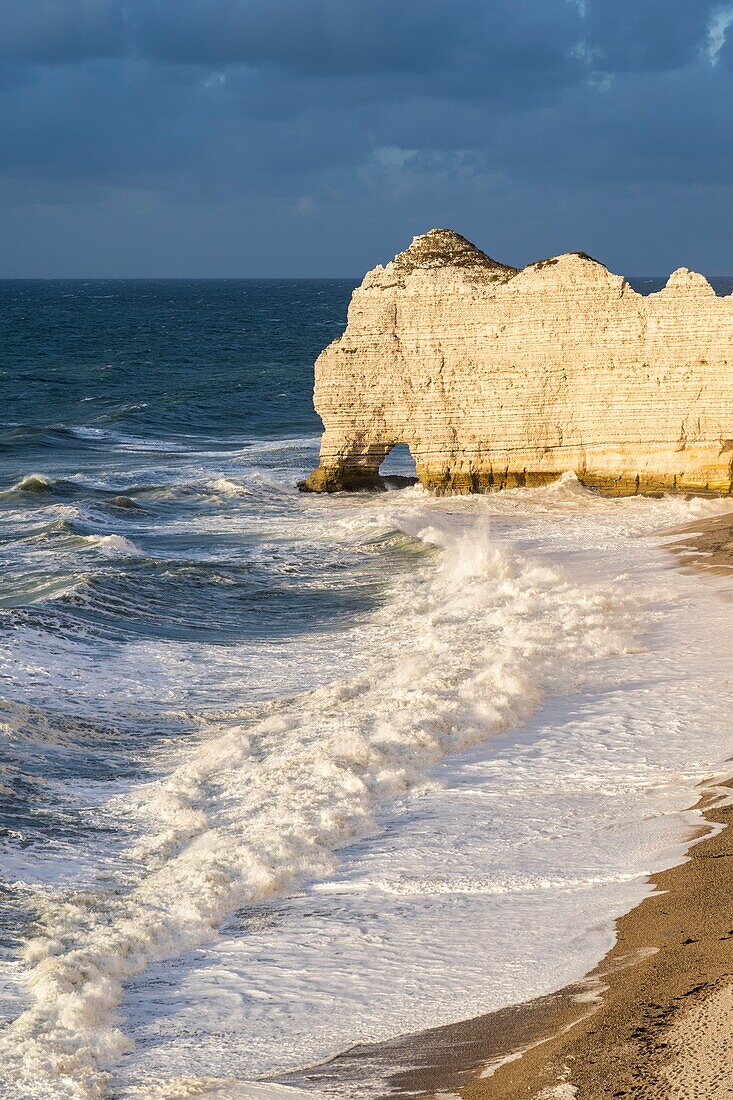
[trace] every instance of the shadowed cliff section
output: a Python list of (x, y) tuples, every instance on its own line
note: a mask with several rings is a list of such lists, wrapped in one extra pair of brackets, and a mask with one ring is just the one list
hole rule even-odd
[(673, 489), (731, 493), (733, 452), (733, 301), (718, 297), (703, 276), (680, 267), (662, 290), (644, 297), (588, 254), (576, 252), (541, 260), (519, 270), (493, 260), (456, 232), (438, 228), (418, 238), (392, 261), (369, 272), (352, 296), (346, 331), (318, 357), (314, 404), (325, 425), (319, 465), (300, 488), (321, 492), (382, 488), (380, 464), (397, 443), (409, 446), (421, 484), (437, 493), (469, 493), (549, 482), (570, 469), (586, 484), (616, 495)]

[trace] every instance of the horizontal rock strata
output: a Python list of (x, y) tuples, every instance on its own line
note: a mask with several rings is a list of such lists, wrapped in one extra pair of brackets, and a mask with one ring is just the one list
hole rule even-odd
[(380, 487), (380, 464), (396, 443), (409, 446), (422, 485), (439, 493), (464, 493), (546, 483), (571, 470), (586, 484), (616, 494), (678, 489), (730, 493), (733, 474), (733, 297), (719, 298), (703, 276), (682, 268), (673, 273), (662, 291), (642, 297), (623, 278), (583, 253), (566, 254), (517, 269), (495, 262), (455, 232), (435, 230), (418, 238), (391, 262), (368, 273), (351, 299), (346, 330), (317, 359), (314, 401), (325, 428), (318, 467), (301, 487), (321, 492)]

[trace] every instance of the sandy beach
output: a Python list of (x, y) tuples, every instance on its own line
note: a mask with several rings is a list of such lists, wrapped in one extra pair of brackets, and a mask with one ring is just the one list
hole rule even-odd
[[(622, 1097), (689, 1100), (733, 1097), (733, 807), (730, 803), (732, 780), (705, 787), (698, 806), (708, 824), (691, 841), (687, 862), (650, 878), (656, 892), (617, 922), (618, 943), (585, 982), (515, 1011), (514, 1052), (505, 1052), (506, 1031), (511, 1029), (511, 1013), (499, 1013), (481, 1026), (489, 1045), (488, 1061), (525, 1051), (483, 1078), (489, 1067), (474, 1065), (472, 1081), (456, 1072), (426, 1091), (458, 1090), (468, 1100), (518, 1100), (522, 1096), (558, 1100)], [(729, 572), (733, 569), (733, 516), (726, 514), (676, 530), (670, 548), (688, 568)]]
[(688, 524), (671, 533), (676, 540), (670, 544), (670, 549), (686, 564), (697, 570), (712, 570), (725, 574), (733, 571), (733, 519), (730, 513)]
[[(436, 1028), (386, 1044), (363, 1045), (302, 1076), (320, 1082), (382, 1078), (388, 1082), (388, 1095), (444, 1099), (458, 1095), (468, 1100), (597, 1100), (613, 1097), (685, 1100), (733, 1098), (733, 779), (702, 784), (698, 806), (704, 822), (690, 840), (686, 862), (650, 877), (654, 893), (616, 922), (617, 944), (585, 979), (551, 995), (453, 1025)], [(669, 547), (687, 568), (733, 570), (733, 514), (695, 522), (674, 532)], [(388, 1066), (408, 1067), (394, 1073)]]
[[(559, 996), (560, 1015), (546, 1031), (551, 1036), (525, 1052), (523, 1056), (500, 1067), (491, 1077), (472, 1082), (460, 1091), (466, 1098), (564, 1098), (639, 1097), (660, 1098), (727, 1097), (733, 1095), (733, 887), (730, 876), (732, 807), (721, 804), (728, 786), (707, 789), (699, 803), (714, 831), (690, 848), (688, 862), (652, 877), (656, 892), (618, 922), (618, 944), (590, 976), (587, 988), (568, 990)], [(601, 1003), (588, 1005), (595, 988)]]
[(733, 780), (704, 789), (699, 804), (707, 823), (692, 840), (687, 862), (650, 878), (656, 892), (617, 922), (617, 945), (584, 980), (549, 996), (471, 1020), (380, 1045), (359, 1047), (305, 1076), (313, 1082), (364, 1080), (391, 1064), (411, 1067), (389, 1076), (389, 1095), (446, 1098), (459, 1095), (469, 1100), (587, 1100), (616, 1097), (692, 1100), (733, 1097), (733, 883), (731, 879), (733, 806), (729, 804)]

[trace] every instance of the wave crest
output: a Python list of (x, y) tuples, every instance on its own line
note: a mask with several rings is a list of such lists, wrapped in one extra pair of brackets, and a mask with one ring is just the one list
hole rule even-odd
[(123, 536), (115, 534), (107, 535), (90, 535), (80, 536), (88, 546), (97, 550), (104, 555), (110, 557), (145, 557), (144, 551), (133, 542)]
[(46, 493), (51, 493), (54, 487), (54, 483), (51, 479), (44, 475), (39, 473), (32, 473), (24, 477), (11, 488), (10, 492), (21, 492), (41, 494)]

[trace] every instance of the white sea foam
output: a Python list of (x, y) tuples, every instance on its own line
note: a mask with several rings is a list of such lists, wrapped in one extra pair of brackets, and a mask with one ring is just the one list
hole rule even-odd
[(68, 429), (69, 433), (74, 436), (81, 439), (95, 439), (104, 440), (114, 437), (114, 433), (108, 429), (97, 428), (90, 426), (75, 426)]
[[(427, 896), (443, 894), (456, 895), (507, 894), (519, 895), (540, 890), (569, 891), (613, 884), (637, 881), (644, 876), (642, 872), (621, 874), (597, 874), (583, 877), (563, 876), (540, 877), (530, 874), (516, 874), (505, 878), (456, 875), (440, 877), (394, 876), (389, 879), (364, 881), (350, 888), (378, 890), (398, 896), (405, 895), (418, 895)], [(323, 887), (332, 893), (340, 892), (330, 884)], [(349, 886), (341, 887), (348, 891)]]
[(139, 789), (131, 808), (145, 829), (131, 857), (141, 869), (136, 885), (114, 891), (90, 907), (88, 895), (48, 901), (41, 933), (27, 947), (32, 1003), (7, 1032), (3, 1041), (7, 1097), (97, 1097), (106, 1094), (108, 1068), (131, 1047), (117, 1016), (124, 983), (156, 962), (206, 942), (223, 919), (243, 906), (268, 901), (304, 881), (332, 874), (338, 849), (375, 833), (383, 806), (421, 786), (441, 759), (523, 724), (548, 695), (576, 689), (587, 663), (625, 650), (632, 634), (625, 597), (617, 592), (571, 584), (561, 572), (493, 545), (483, 521), (461, 531), (437, 511), (428, 523), (417, 513), (403, 526), (422, 541), (441, 548), (440, 564), (420, 567), (373, 619), (364, 635), (366, 652), (362, 674), (266, 707), (256, 721), (215, 731), (166, 779)]
[[(198, 745), (172, 764), (168, 775), (111, 804), (107, 812), (138, 836), (127, 863), (106, 889), (38, 891), (43, 931), (28, 944), (29, 1005), (3, 1040), (1, 1077), (8, 1100), (102, 1097), (134, 1035), (139, 1047), (114, 1080), (114, 1096), (197, 1095), (248, 1096), (246, 1080), (334, 1053), (356, 1041), (466, 1016), (550, 989), (583, 973), (610, 944), (612, 917), (645, 894), (644, 874), (678, 857), (694, 783), (720, 758), (730, 694), (716, 673), (713, 693), (705, 639), (711, 626), (725, 643), (725, 611), (699, 580), (678, 577), (647, 533), (730, 508), (730, 502), (603, 500), (567, 476), (550, 488), (483, 499), (435, 501), (418, 488), (377, 498), (300, 499), (286, 521), (300, 538), (354, 542), (373, 555), (396, 526), (417, 550), (414, 573), (401, 575), (386, 605), (351, 632), (361, 654), (356, 666), (347, 641), (308, 644), (320, 688), (208, 724)], [(218, 648), (173, 652), (146, 642), (119, 655), (119, 690), (150, 691), (133, 664), (142, 657), (188, 680), (195, 661), (216, 691)], [(250, 649), (240, 676), (274, 683), (275, 649), (256, 667)], [(198, 963), (168, 970), (160, 964), (196, 947)], [(653, 658), (628, 654), (641, 632), (649, 632)], [(113, 690), (90, 657), (89, 682), (96, 692)], [(300, 897), (277, 901), (311, 880), (320, 884)], [(213, 943), (216, 928), (231, 918), (234, 925)], [(562, 698), (587, 684), (578, 704)], [(336, 852), (351, 845), (345, 865)], [(300, 667), (298, 683), (314, 676)]]
[(307, 1091), (271, 1082), (246, 1082), (233, 1080), (206, 1078), (188, 1078), (165, 1082), (150, 1083), (130, 1089), (128, 1093), (129, 1100), (317, 1100), (317, 1095), (311, 1088)]
[(283, 439), (266, 439), (247, 442), (243, 450), (242, 454), (268, 454), (283, 451), (301, 451), (305, 448), (318, 448), (321, 441), (320, 435), (301, 437), (295, 437)]
[(240, 482), (236, 482), (226, 477), (220, 477), (210, 482), (209, 487), (214, 491), (223, 495), (236, 497), (241, 496), (251, 496), (253, 491), (244, 484)]
[(109, 557), (143, 557), (145, 552), (133, 542), (123, 536), (115, 534), (95, 535), (77, 536), (88, 546)]
[[(544, 491), (505, 493), (486, 499), (435, 501), (418, 489), (360, 501), (306, 499), (306, 509), (329, 523), (336, 540), (373, 525), (375, 552), (389, 524), (415, 531), (429, 522), (468, 532), (490, 519), (494, 541), (549, 560), (574, 581), (571, 591), (598, 580), (625, 593), (644, 638), (643, 650), (614, 657), (571, 699), (553, 696), (512, 735), (492, 739), (431, 769), (432, 780), (397, 801), (387, 820), (376, 805), (377, 820), (389, 829), (348, 850), (346, 861), (316, 886), (281, 902), (242, 910), (186, 966), (162, 964), (131, 982), (122, 1006), (139, 1049), (125, 1064), (124, 1081), (151, 1080), (213, 1069), (246, 1079), (327, 1058), (361, 1040), (373, 1041), (471, 1016), (553, 990), (584, 975), (613, 943), (613, 919), (647, 894), (646, 874), (679, 861), (698, 816), (686, 810), (696, 801), (695, 783), (725, 766), (733, 688), (710, 661), (708, 641), (712, 633), (725, 651), (733, 642), (733, 627), (717, 586), (680, 573), (650, 533), (731, 508), (729, 501), (670, 499), (611, 501), (590, 493), (571, 476)], [(365, 651), (392, 657), (384, 622), (358, 632)], [(344, 1084), (344, 1095), (382, 1096), (379, 1082)], [(398, 650), (406, 638), (395, 602), (386, 610)], [(478, 637), (468, 618), (463, 641)]]

